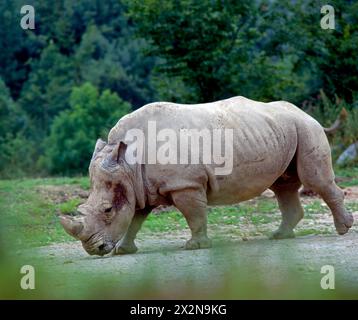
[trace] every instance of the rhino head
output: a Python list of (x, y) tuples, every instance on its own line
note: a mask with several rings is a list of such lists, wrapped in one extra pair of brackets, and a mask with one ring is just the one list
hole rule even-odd
[(124, 155), (127, 147), (123, 142), (115, 145), (110, 145), (99, 139), (96, 145), (89, 168), (91, 186), (90, 195), (86, 202), (77, 208), (77, 215), (73, 217), (69, 216), (60, 216), (61, 223), (68, 234), (81, 241), (84, 248), (90, 255), (105, 255), (111, 251), (126, 232), (134, 215), (136, 206), (135, 185), (133, 177), (135, 173), (125, 161)]

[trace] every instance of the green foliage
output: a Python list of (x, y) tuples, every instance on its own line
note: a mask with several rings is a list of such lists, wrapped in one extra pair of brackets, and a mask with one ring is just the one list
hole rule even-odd
[(1, 77), (0, 78), (0, 138), (4, 137), (9, 133), (11, 134), (20, 131), (26, 124), (27, 118), (26, 120), (26, 115), (11, 98), (9, 90)]
[(313, 102), (308, 103), (304, 106), (304, 110), (309, 113), (325, 127), (330, 127), (338, 117), (343, 108), (346, 110), (347, 116), (342, 119), (340, 128), (335, 132), (333, 136), (329, 135), (328, 137), (332, 146), (332, 150), (333, 160), (336, 160), (345, 149), (358, 140), (358, 109), (356, 106), (348, 104), (340, 99), (336, 95), (334, 100), (330, 99), (322, 89), (319, 94), (318, 99)]
[(357, 96), (358, 88), (357, 73), (358, 75), (358, 59), (357, 55), (358, 47), (358, 5), (357, 1), (335, 0), (334, 5), (336, 15), (337, 29), (333, 32), (325, 33), (325, 45), (324, 50), (320, 50), (322, 54), (317, 57), (318, 62), (322, 75), (324, 88), (331, 98), (335, 94), (349, 103), (354, 102)]
[(34, 166), (33, 164), (35, 149), (34, 142), (26, 138), (25, 137), (28, 127), (28, 120), (26, 115), (13, 100), (8, 89), (0, 77), (0, 176), (6, 178), (10, 178), (22, 176), (29, 170), (34, 170)]
[(154, 59), (149, 57), (143, 57), (141, 51), (145, 46), (145, 42), (141, 39), (134, 39), (131, 41), (125, 38), (121, 38), (109, 39), (105, 37), (106, 32), (102, 31), (95, 25), (90, 24), (87, 28), (77, 49), (74, 56), (74, 60), (77, 71), (77, 76), (84, 81), (90, 82), (99, 88), (105, 88), (117, 93), (123, 99), (127, 101), (135, 107), (140, 107), (153, 98), (154, 94), (151, 85), (150, 74), (147, 67), (154, 63)]
[(161, 57), (163, 62), (158, 65), (158, 71), (170, 77), (180, 77), (187, 87), (193, 89), (193, 93), (184, 98), (190, 99), (194, 102), (212, 101), (225, 95), (224, 88), (228, 86), (233, 75), (231, 68), (232, 64), (240, 61), (247, 61), (250, 51), (250, 39), (255, 32), (255, 21), (256, 15), (253, 9), (252, 1), (196, 1), (190, 0), (176, 1), (147, 0), (149, 1), (126, 1), (129, 8), (129, 13), (136, 23), (137, 28), (141, 37), (150, 37), (150, 46), (148, 50), (151, 55)]
[[(333, 31), (320, 29), (320, 8), (326, 2), (298, 1), (199, 1), (192, 0), (178, 1), (172, 0), (164, 1), (156, 0), (128, 1), (129, 15), (134, 19), (140, 37), (150, 38), (148, 53), (161, 58), (161, 62), (157, 69), (159, 73), (180, 80), (173, 83), (174, 87), (162, 95), (178, 99), (174, 89), (181, 79), (187, 90), (179, 98), (192, 101), (209, 101), (234, 95), (241, 95), (260, 100), (288, 100), (298, 105), (308, 98), (316, 96), (322, 87), (328, 92), (330, 98), (336, 95), (350, 103), (357, 89), (356, 77), (358, 73), (356, 59), (358, 6), (352, 2), (342, 1), (334, 1), (337, 29)], [(162, 81), (158, 83), (161, 89)]]
[(81, 202), (79, 199), (72, 199), (68, 201), (60, 204), (58, 207), (59, 210), (61, 214), (66, 214), (70, 215), (74, 213), (76, 210), (76, 209)]
[(358, 166), (356, 165), (357, 166), (347, 167), (342, 167), (336, 168), (335, 172), (337, 176), (342, 177), (342, 182), (341, 182), (338, 184), (342, 187), (347, 187), (354, 186), (358, 185)]
[[(259, 30), (265, 22), (265, 11), (251, 1), (197, 1), (193, 0), (179, 1), (170, 0), (165, 2), (158, 0), (127, 1), (130, 16), (134, 19), (139, 35), (150, 39), (148, 54), (160, 57), (161, 61), (157, 68), (157, 73), (178, 80), (172, 84), (165, 82), (166, 90), (160, 90), (165, 99), (195, 102), (205, 102), (240, 94), (253, 98), (267, 100), (282, 93), (281, 87), (293, 86), (292, 91), (297, 92), (296, 79), (289, 78), (292, 71), (291, 57), (274, 63), (267, 53), (259, 49), (262, 45), (264, 35)], [(180, 96), (176, 95), (176, 90), (181, 81), (185, 87)], [(159, 84), (161, 89), (163, 80)]]
[[(30, 0), (26, 3), (35, 6), (35, 30), (22, 30), (19, 25), (20, 9), (24, 4), (21, 0), (3, 0), (0, 5), (0, 17), (2, 21), (2, 27), (0, 31), (0, 76), (3, 81), (0, 80), (0, 146), (5, 151), (0, 157), (0, 177), (9, 177), (24, 174), (36, 175), (53, 166), (48, 156), (51, 152), (46, 143), (50, 134), (54, 120), (62, 111), (69, 109), (72, 89), (90, 81), (100, 92), (110, 90), (135, 108), (154, 100), (155, 92), (152, 88), (151, 71), (157, 58), (144, 57), (142, 52), (147, 43), (142, 39), (133, 39), (133, 27), (124, 13), (125, 6), (118, 0), (99, 1), (85, 0), (74, 1), (63, 0), (52, 3), (44, 1), (38, 2)], [(11, 165), (20, 165), (20, 161), (14, 160), (19, 153), (16, 149), (21, 143), (29, 156), (23, 161), (24, 165), (16, 171)], [(117, 121), (118, 111), (108, 116), (99, 109), (98, 116), (113, 120), (99, 119), (98, 123), (102, 123), (106, 126)], [(76, 139), (87, 145), (97, 128), (89, 128), (90, 134), (78, 133)], [(78, 172), (84, 172), (87, 164)], [(107, 100), (106, 93), (101, 100)], [(86, 151), (79, 150), (80, 155)], [(110, 130), (110, 126), (102, 129)], [(59, 155), (64, 150), (58, 150)], [(58, 172), (54, 169), (50, 172)]]
[[(28, 61), (31, 57), (38, 57), (43, 44), (40, 38), (37, 38), (32, 32), (25, 32), (19, 27), (20, 17), (20, 8), (24, 5), (24, 1), (20, 0), (2, 0), (0, 3), (0, 19), (1, 23), (0, 34), (0, 77), (2, 77), (9, 89), (13, 98), (18, 98), (23, 84), (26, 82), (29, 70)], [(31, 4), (31, 0), (25, 3)]]
[(118, 119), (130, 111), (130, 105), (119, 98), (116, 94), (106, 90), (100, 94), (96, 88), (88, 82), (80, 87), (74, 88), (70, 98), (70, 109), (62, 112), (59, 116), (55, 118), (50, 135), (46, 142), (46, 156), (42, 161), (48, 166), (49, 170), (53, 173), (72, 174), (77, 172), (86, 173), (96, 140), (101, 137), (105, 140), (109, 130), (113, 127)]
[(36, 127), (36, 135), (42, 137), (48, 133), (52, 120), (58, 113), (66, 108), (70, 94), (75, 78), (73, 62), (67, 57), (59, 52), (59, 50), (52, 41), (42, 52), (39, 60), (34, 60), (31, 67), (32, 71), (29, 75), (29, 78), (23, 88), (19, 102), (24, 108)]
[(36, 146), (33, 141), (26, 138), (21, 132), (17, 134), (8, 134), (4, 137), (0, 137), (0, 176), (3, 178), (16, 178), (26, 176), (28, 172), (36, 172), (37, 168), (35, 164), (36, 154)]
[(4, 234), (6, 243), (11, 243), (15, 244), (19, 247), (26, 248), (36, 246), (49, 244), (53, 242), (64, 241), (68, 241), (72, 239), (63, 232), (63, 228), (58, 221), (56, 214), (61, 212), (61, 204), (57, 204), (45, 198), (39, 193), (38, 188), (43, 185), (44, 180), (40, 179), (34, 179), (30, 180), (0, 180), (0, 192), (2, 195), (0, 198), (0, 211), (2, 214), (0, 218), (0, 225), (7, 229)]
[(358, 139), (358, 108), (356, 107), (351, 110), (350, 111), (346, 122), (344, 127), (345, 137), (345, 145), (349, 145), (357, 141)]

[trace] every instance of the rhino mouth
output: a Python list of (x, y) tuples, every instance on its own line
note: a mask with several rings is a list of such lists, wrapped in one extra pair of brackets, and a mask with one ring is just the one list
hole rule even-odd
[(115, 244), (111, 243), (104, 243), (94, 248), (93, 247), (89, 248), (84, 246), (84, 248), (89, 255), (94, 255), (103, 256), (110, 253), (115, 247)]
[(117, 242), (102, 240), (100, 236), (99, 238), (97, 234), (91, 236), (88, 240), (82, 243), (82, 245), (86, 252), (90, 255), (96, 255), (103, 256), (110, 253), (115, 247), (116, 243)]

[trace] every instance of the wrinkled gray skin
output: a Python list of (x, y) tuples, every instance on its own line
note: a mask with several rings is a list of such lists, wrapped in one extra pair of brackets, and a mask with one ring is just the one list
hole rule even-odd
[[(91, 181), (91, 191), (87, 202), (78, 208), (79, 215), (74, 218), (61, 216), (62, 225), (69, 234), (82, 241), (83, 246), (89, 254), (103, 255), (108, 253), (121, 254), (137, 252), (134, 240), (143, 222), (152, 209), (159, 205), (174, 205), (182, 212), (192, 232), (192, 238), (186, 242), (186, 249), (208, 248), (212, 245), (207, 235), (207, 221), (206, 206), (238, 203), (259, 195), (268, 188), (274, 191), (282, 214), (281, 226), (272, 235), (273, 240), (294, 237), (293, 229), (303, 217), (303, 210), (300, 203), (298, 189), (302, 184), (318, 193), (331, 209), (338, 234), (345, 234), (353, 224), (353, 216), (347, 213), (343, 205), (344, 195), (334, 182), (330, 149), (324, 130), (318, 122), (292, 104), (282, 101), (267, 103), (258, 102), (241, 97), (234, 98), (207, 104), (185, 105), (163, 102), (149, 104), (122, 118), (111, 131), (106, 142), (98, 139), (89, 169)], [(181, 128), (196, 129), (230, 128), (234, 130), (234, 153), (233, 170), (231, 174), (219, 176), (214, 174), (215, 165), (199, 164), (177, 165), (144, 164), (130, 165), (124, 160), (127, 145), (123, 142), (127, 131), (132, 128), (137, 128), (147, 132), (148, 120), (155, 120), (157, 124), (157, 132), (164, 128), (174, 129), (177, 133)]]

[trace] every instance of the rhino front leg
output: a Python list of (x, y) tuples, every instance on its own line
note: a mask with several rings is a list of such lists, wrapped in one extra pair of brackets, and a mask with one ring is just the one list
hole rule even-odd
[(113, 255), (119, 255), (135, 253), (138, 249), (136, 246), (134, 241), (138, 232), (140, 229), (143, 223), (146, 219), (151, 210), (147, 209), (142, 209), (144, 210), (138, 210), (135, 214), (131, 223), (125, 235), (122, 240), (118, 243), (113, 251)]
[(192, 235), (191, 239), (186, 242), (185, 249), (190, 250), (207, 248), (211, 248), (211, 240), (207, 236), (207, 215), (206, 210), (207, 200), (205, 192), (200, 190), (192, 190), (178, 191), (171, 193), (173, 202), (177, 209), (181, 211), (185, 218), (189, 226)]

